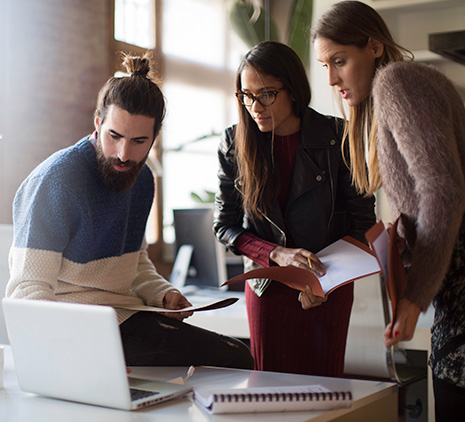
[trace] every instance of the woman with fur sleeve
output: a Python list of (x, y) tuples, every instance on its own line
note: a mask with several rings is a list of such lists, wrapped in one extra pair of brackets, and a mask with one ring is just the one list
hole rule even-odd
[[(312, 36), (317, 58), (328, 70), (329, 84), (336, 88), (351, 110), (346, 133), (350, 146), (350, 158), (353, 181), (360, 192), (371, 194), (383, 185), (393, 216), (400, 216), (398, 232), (405, 241), (404, 257), (409, 262), (406, 291), (398, 302), (398, 309), (392, 323), (387, 326), (383, 339), (387, 347), (412, 338), (420, 311), (425, 311), (432, 301), (435, 308), (435, 318), (432, 330), (432, 353), (429, 361), (432, 368), (436, 403), (436, 421), (462, 420), (465, 410), (465, 122), (465, 109), (463, 100), (451, 81), (432, 67), (405, 59), (407, 51), (394, 42), (385, 23), (376, 11), (362, 2), (344, 1), (336, 4), (321, 17), (313, 31)], [(368, 161), (368, 173), (365, 165)]]
[[(349, 170), (341, 155), (341, 141), (343, 130), (341, 121), (331, 116), (324, 116), (308, 107), (311, 96), (308, 80), (303, 65), (295, 52), (285, 45), (275, 42), (263, 42), (251, 49), (240, 64), (236, 77), (236, 92), (239, 110), (239, 124), (225, 130), (219, 149), (219, 188), (216, 198), (214, 229), (219, 240), (236, 254), (244, 255), (245, 268), (293, 265), (321, 275), (325, 270), (315, 253), (347, 234), (363, 241), (365, 232), (375, 223), (373, 196), (364, 197), (358, 194), (351, 183)], [(304, 295), (278, 282), (267, 280), (251, 280), (246, 283), (245, 292), (251, 339), (251, 347), (256, 369), (260, 370), (342, 377), (347, 333), (353, 298), (353, 285), (349, 284), (331, 293), (329, 297), (322, 299), (312, 295), (308, 288)]]

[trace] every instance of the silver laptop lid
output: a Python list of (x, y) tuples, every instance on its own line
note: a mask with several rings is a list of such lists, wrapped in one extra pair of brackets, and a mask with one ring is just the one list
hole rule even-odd
[(123, 409), (131, 409), (131, 403), (126, 369), (120, 335), (115, 311), (112, 307), (45, 301), (9, 299), (3, 299), (3, 308), (19, 384), (22, 390), (56, 398)]

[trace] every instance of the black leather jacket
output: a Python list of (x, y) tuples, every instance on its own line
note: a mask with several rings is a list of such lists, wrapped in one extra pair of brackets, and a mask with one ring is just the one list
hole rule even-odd
[[(341, 152), (341, 141), (343, 129), (342, 121), (331, 116), (324, 116), (309, 107), (303, 115), (301, 130), (301, 139), (296, 153), (290, 191), (284, 216), (277, 202), (262, 220), (245, 216), (241, 205), (240, 188), (236, 179), (236, 162), (234, 156), (234, 126), (225, 130), (218, 151), (220, 168), (218, 173), (219, 181), (219, 189), (216, 196), (213, 228), (219, 241), (236, 254), (235, 243), (241, 233), (248, 231), (265, 240), (287, 247), (301, 247), (315, 253), (344, 236), (349, 235), (365, 243), (364, 234), (376, 221), (374, 211), (374, 197), (360, 197), (351, 183), (350, 172), (343, 160)], [(260, 296), (268, 284), (268, 280), (253, 280), (250, 284), (255, 293)], [(245, 271), (258, 267), (250, 259), (244, 258)], [(286, 233), (292, 237), (295, 245), (289, 245)]]

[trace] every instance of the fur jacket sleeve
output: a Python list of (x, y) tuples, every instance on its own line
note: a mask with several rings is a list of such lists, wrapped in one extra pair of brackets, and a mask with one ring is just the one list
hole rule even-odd
[(451, 82), (441, 73), (429, 66), (412, 62), (394, 62), (377, 71), (373, 87), (373, 99), (378, 128), (378, 158), (381, 176), (393, 218), (401, 214), (400, 235), (404, 237), (411, 252), (411, 262), (405, 296), (425, 310), (440, 288), (447, 271), (454, 246), (460, 232), (463, 236), (463, 219), (465, 208), (465, 112), (463, 100)]

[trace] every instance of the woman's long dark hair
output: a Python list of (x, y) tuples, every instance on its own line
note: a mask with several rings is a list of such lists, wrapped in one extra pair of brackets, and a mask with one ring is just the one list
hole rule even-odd
[[(273, 152), (273, 143), (274, 133), (262, 133), (244, 106), (238, 101), (239, 111), (239, 122), (236, 129), (236, 154), (238, 165), (238, 175), (243, 195), (243, 205), (245, 212), (261, 219), (262, 213), (266, 213), (276, 200), (279, 190), (279, 179), (274, 167)], [(281, 81), (285, 90), (293, 101), (292, 105), (294, 114), (301, 119), (311, 99), (311, 92), (305, 69), (298, 55), (289, 47), (281, 43), (272, 41), (266, 41), (256, 45), (245, 55), (237, 71), (236, 78), (236, 91), (241, 91), (241, 75), (245, 68), (252, 69), (261, 75), (271, 76)]]

